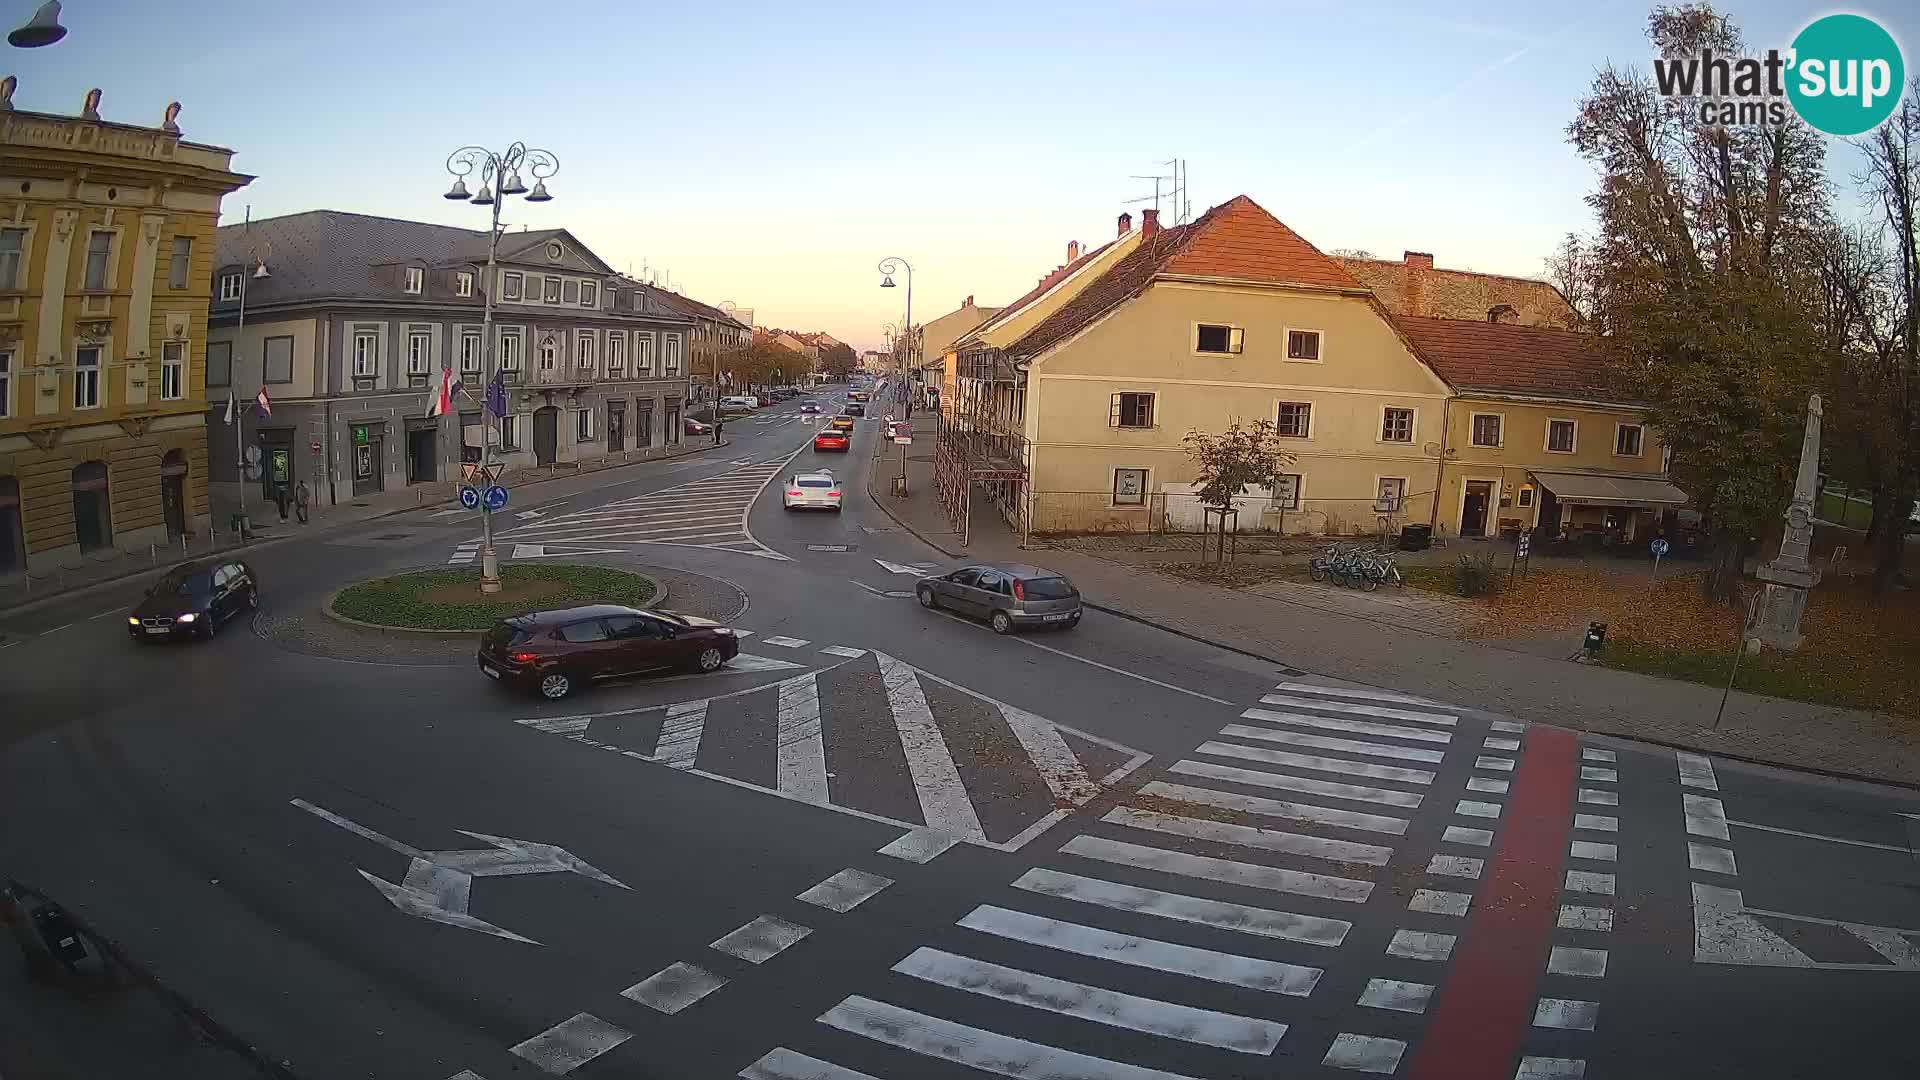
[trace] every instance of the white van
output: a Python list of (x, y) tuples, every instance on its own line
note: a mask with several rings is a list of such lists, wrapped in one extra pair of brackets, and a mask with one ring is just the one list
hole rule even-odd
[(721, 399), (721, 407), (726, 408), (751, 410), (758, 408), (758, 398), (753, 396), (730, 396)]

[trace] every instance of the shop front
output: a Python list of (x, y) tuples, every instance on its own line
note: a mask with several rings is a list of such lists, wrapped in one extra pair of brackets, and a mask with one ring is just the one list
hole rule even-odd
[(1577, 549), (1613, 547), (1643, 543), (1660, 530), (1663, 517), (1682, 508), (1689, 501), (1685, 491), (1658, 477), (1535, 471), (1529, 475), (1539, 490), (1538, 534), (1544, 543), (1565, 543)]

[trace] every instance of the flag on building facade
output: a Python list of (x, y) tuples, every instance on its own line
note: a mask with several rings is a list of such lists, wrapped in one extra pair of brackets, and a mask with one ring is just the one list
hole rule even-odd
[(232, 425), (235, 421), (237, 406), (237, 400), (232, 390), (230, 388), (229, 395), (224, 414), (223, 422), (228, 425)]
[(504, 418), (508, 413), (507, 394), (503, 370), (496, 373), (486, 392), (485, 405), (487, 411), (497, 418)]
[(436, 418), (445, 414), (450, 410), (452, 389), (457, 384), (450, 368), (444, 366), (435, 381), (436, 387), (427, 415)]
[(270, 400), (266, 388), (263, 384), (255, 399), (255, 406), (260, 416), (271, 416)]

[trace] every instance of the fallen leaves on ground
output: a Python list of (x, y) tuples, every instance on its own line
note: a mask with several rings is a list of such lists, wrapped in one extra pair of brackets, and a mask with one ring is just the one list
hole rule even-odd
[(1157, 563), (1150, 568), (1160, 573), (1185, 580), (1229, 588), (1245, 588), (1279, 578), (1300, 576), (1300, 569), (1296, 567), (1239, 562), (1215, 563), (1215, 562)]

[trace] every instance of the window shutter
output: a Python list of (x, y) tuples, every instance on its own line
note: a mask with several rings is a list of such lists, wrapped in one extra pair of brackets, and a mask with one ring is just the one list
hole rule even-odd
[(1230, 330), (1229, 339), (1229, 352), (1239, 354), (1243, 352), (1244, 332), (1243, 328), (1235, 327)]
[(1122, 394), (1111, 395), (1109, 427), (1120, 427), (1122, 418)]

